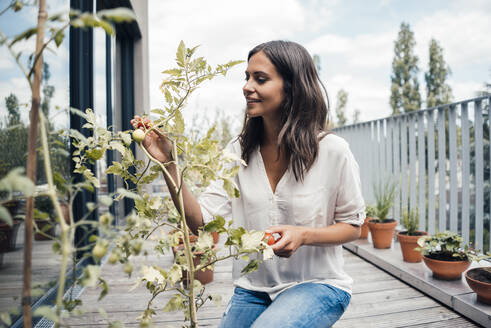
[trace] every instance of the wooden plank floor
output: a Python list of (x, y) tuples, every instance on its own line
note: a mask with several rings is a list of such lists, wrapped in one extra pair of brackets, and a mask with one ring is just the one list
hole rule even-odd
[[(355, 280), (351, 302), (340, 321), (335, 324), (335, 328), (350, 327), (452, 327), (456, 328), (465, 327), (479, 327), (473, 323), (442, 305), (355, 255), (345, 249), (345, 269)], [(83, 307), (87, 312), (79, 317), (71, 317), (68, 323), (72, 327), (107, 327), (108, 320), (118, 320), (124, 323), (126, 327), (139, 327), (136, 319), (144, 309), (149, 298), (149, 294), (142, 285), (130, 292), (134, 279), (128, 279), (119, 266), (112, 266), (106, 263), (103, 267), (103, 275), (110, 285), (110, 293), (102, 301), (97, 302), (99, 291), (86, 289), (82, 295)], [(217, 307), (212, 303), (204, 305), (198, 312), (200, 327), (217, 327), (225, 307), (234, 292), (231, 277), (231, 261), (225, 261), (218, 264), (215, 269), (214, 282), (208, 285), (206, 292), (214, 294), (221, 294), (223, 298), (222, 307)], [(152, 302), (157, 314), (154, 319), (155, 327), (180, 327), (183, 322), (183, 316), (179, 313), (163, 313), (161, 310), (171, 295), (163, 295)], [(147, 258), (146, 262), (166, 266), (172, 262), (172, 255), (158, 258), (155, 256)], [(100, 307), (107, 311), (107, 319), (99, 312)], [(141, 262), (144, 258), (140, 257), (135, 263)]]
[[(3, 263), (0, 269), (0, 312), (4, 312), (13, 307), (20, 306), (20, 298), (22, 290), (23, 280), (23, 266), (24, 262), (23, 255), (24, 224), (21, 224), (17, 235), (16, 250), (3, 254)], [(59, 256), (53, 254), (52, 249), (52, 241), (33, 241), (32, 265), (32, 287), (34, 288), (38, 285), (44, 286), (46, 291), (48, 287), (56, 282), (58, 278), (60, 265), (61, 261)]]

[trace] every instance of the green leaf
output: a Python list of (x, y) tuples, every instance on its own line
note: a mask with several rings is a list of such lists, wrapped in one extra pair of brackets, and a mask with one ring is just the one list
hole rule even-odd
[(63, 41), (64, 37), (65, 36), (63, 31), (59, 31), (56, 35), (54, 39), (55, 41), (56, 46), (59, 47)]
[(70, 111), (71, 113), (81, 117), (85, 119), (86, 121), (87, 119), (87, 115), (82, 111), (76, 108), (72, 107), (70, 107)]
[(96, 265), (89, 265), (83, 270), (82, 284), (87, 287), (96, 287), (97, 283), (98, 283), (101, 272), (101, 270), (100, 266)]
[(4, 206), (0, 205), (0, 220), (3, 221), (10, 226), (12, 226), (13, 222), (10, 213)]
[[(107, 283), (104, 279), (100, 278), (99, 279), (99, 284), (101, 285), (102, 289), (100, 294), (98, 298), (98, 302), (99, 301), (107, 295), (109, 291), (109, 288)], [(102, 310), (104, 314), (106, 314), (106, 319), (107, 317), (107, 315), (103, 309), (100, 308), (99, 311), (102, 315), (101, 310)]]
[(104, 205), (108, 207), (112, 205), (113, 201), (113, 198), (109, 196), (105, 195), (99, 197), (99, 201)]
[(185, 300), (181, 294), (176, 294), (172, 296), (172, 297), (164, 307), (163, 310), (165, 312), (171, 312), (185, 309)]
[(212, 247), (214, 242), (213, 241), (213, 237), (211, 234), (211, 233), (205, 231), (205, 232), (200, 231), (199, 234), (198, 241), (196, 242), (196, 246), (197, 248), (202, 250), (204, 249), (208, 249)]
[(215, 295), (210, 295), (209, 297), (214, 303), (217, 307), (221, 307), (222, 303), (222, 296), (218, 294), (213, 294)]
[(256, 231), (252, 230), (243, 234), (241, 237), (241, 241), (243, 249), (246, 250), (256, 250), (261, 244), (261, 242), (264, 237), (264, 232), (262, 231)]
[(165, 70), (161, 73), (163, 74), (167, 74), (170, 75), (177, 76), (181, 75), (182, 71), (182, 69), (174, 68), (175, 69), (171, 69)]
[(11, 321), (10, 314), (7, 312), (4, 312), (0, 313), (0, 320), (6, 324), (7, 326), (11, 326), (12, 322)]
[(224, 232), (225, 230), (225, 222), (226, 222), (224, 218), (220, 216), (215, 216), (215, 219), (211, 221), (207, 224), (205, 225), (204, 230), (208, 232)]
[(104, 20), (100, 20), (102, 21), (99, 21), (99, 26), (105, 30), (106, 34), (110, 35), (114, 35), (114, 29), (112, 25)]
[(259, 264), (258, 260), (252, 260), (242, 269), (241, 273), (244, 274), (246, 274), (257, 270), (259, 266)]
[(182, 276), (182, 270), (180, 266), (176, 264), (173, 264), (173, 265), (169, 271), (168, 272), (168, 278), (171, 283), (171, 284), (175, 284), (177, 282), (181, 280)]
[(177, 64), (181, 67), (184, 67), (185, 58), (186, 54), (186, 48), (184, 42), (181, 40), (178, 47), (176, 54), (176, 60)]
[(136, 16), (134, 12), (130, 9), (123, 7), (117, 7), (119, 8), (108, 9), (99, 11), (97, 14), (100, 17), (116, 22), (116, 23), (129, 22), (136, 20)]
[[(110, 143), (110, 147), (114, 150), (116, 150), (122, 154), (123, 156), (127, 152), (127, 148), (120, 142), (116, 141), (111, 141)], [(131, 137), (128, 133), (129, 139), (130, 137), (128, 145), (129, 144), (131, 144)], [(126, 141), (128, 140), (124, 140), (125, 145), (126, 143)], [(126, 138), (126, 137), (127, 136), (123, 137)]]
[(17, 167), (8, 172), (8, 173), (4, 178), (0, 180), (0, 190), (9, 191), (9, 192), (16, 191), (21, 191), (26, 197), (30, 196), (34, 193), (35, 189), (35, 185), (30, 179), (23, 175), (25, 169), (21, 167)]
[(184, 124), (184, 120), (180, 111), (181, 110), (177, 110), (175, 113), (175, 123), (176, 133), (181, 134), (184, 132), (185, 125)]
[(95, 147), (97, 148), (90, 149), (86, 151), (86, 156), (90, 159), (96, 161), (94, 160), (98, 160), (102, 158), (105, 152), (105, 148)]
[(225, 65), (229, 68), (230, 68), (237, 65), (246, 62), (243, 60), (234, 60), (230, 61)]
[(137, 194), (123, 188), (118, 188), (117, 191), (120, 195), (126, 198), (135, 199), (141, 199), (141, 196)]
[(11, 46), (20, 41), (24, 39), (27, 40), (33, 35), (37, 33), (37, 27), (33, 27), (26, 30), (15, 37), (11, 42), (9, 46), (11, 47)]
[(57, 321), (56, 311), (54, 307), (48, 306), (38, 306), (40, 307), (36, 308), (33, 314), (33, 316), (39, 316), (44, 317), (54, 322), (58, 322)]

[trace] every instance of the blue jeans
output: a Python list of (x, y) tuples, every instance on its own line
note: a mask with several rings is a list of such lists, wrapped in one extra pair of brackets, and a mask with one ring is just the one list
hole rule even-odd
[(320, 328), (330, 327), (342, 316), (350, 301), (351, 296), (345, 291), (326, 284), (310, 283), (302, 283), (288, 289), (281, 293), (272, 301), (267, 293), (253, 291), (236, 287), (233, 295), (222, 318), (219, 328), (274, 328), (278, 327), (285, 328), (289, 327), (294, 328)]

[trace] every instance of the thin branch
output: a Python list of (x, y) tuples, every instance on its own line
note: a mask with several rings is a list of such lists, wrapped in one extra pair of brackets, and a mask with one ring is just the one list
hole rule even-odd
[(61, 33), (69, 26), (70, 26), (70, 21), (61, 28), (54, 34), (52, 35), (50, 39), (43, 44), (40, 52), (36, 55), (31, 68), (27, 76), (29, 80), (34, 71), (34, 68), (38, 60), (39, 60), (40, 54), (42, 54), (44, 50), (48, 45), (51, 42)]
[[(15, 52), (11, 46), (7, 44), (7, 47), (10, 53), (15, 60), (18, 66), (21, 70), (28, 82), (29, 86), (32, 92), (33, 86), (33, 85), (30, 79), (30, 75), (27, 72), (27, 71), (20, 61), (20, 57), (18, 53), (15, 53)], [(7, 42), (7, 38), (4, 33), (0, 30), (0, 35), (1, 39), (0, 42), (8, 43)], [(33, 70), (34, 68), (36, 66), (33, 66)]]

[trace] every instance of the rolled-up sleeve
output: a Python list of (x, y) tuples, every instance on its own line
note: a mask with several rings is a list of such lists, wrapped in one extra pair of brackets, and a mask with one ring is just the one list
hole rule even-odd
[(365, 204), (362, 193), (361, 186), (359, 167), (348, 146), (346, 153), (341, 169), (335, 208), (335, 221), (346, 223), (358, 226), (362, 225), (366, 215), (365, 212)]
[(201, 208), (203, 219), (204, 224), (206, 224), (213, 220), (215, 216), (221, 216), (227, 219), (230, 219), (232, 210), (231, 206), (231, 202), (230, 198), (224, 189), (222, 180), (217, 180), (212, 182), (198, 198), (198, 202)]

